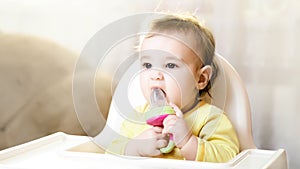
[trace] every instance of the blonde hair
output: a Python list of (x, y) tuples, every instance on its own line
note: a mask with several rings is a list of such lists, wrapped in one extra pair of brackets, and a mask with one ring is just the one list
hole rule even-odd
[[(210, 97), (211, 96), (209, 92), (216, 77), (218, 73), (218, 67), (214, 61), (215, 53), (215, 41), (213, 36), (209, 29), (200, 23), (196, 17), (192, 15), (182, 14), (168, 14), (161, 18), (154, 20), (151, 25), (150, 32), (168, 33), (180, 33), (186, 36), (192, 37), (195, 45), (188, 45), (189, 48), (192, 49), (202, 62), (203, 66), (208, 65), (212, 66), (212, 73), (210, 81), (204, 89), (199, 91), (199, 96), (203, 96), (207, 93)], [(152, 37), (153, 33), (148, 34)], [(186, 43), (189, 44), (191, 43)]]

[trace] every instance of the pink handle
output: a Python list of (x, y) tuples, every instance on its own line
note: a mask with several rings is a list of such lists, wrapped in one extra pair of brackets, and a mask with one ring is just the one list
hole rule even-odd
[[(150, 118), (146, 121), (147, 123), (148, 124), (154, 126), (158, 126), (163, 127), (163, 122), (165, 118), (169, 115), (171, 114), (163, 114), (161, 115), (160, 115)], [(170, 134), (170, 140), (173, 140), (173, 136), (174, 135)]]
[(160, 115), (147, 119), (147, 124), (154, 126), (159, 126), (163, 127), (163, 123), (164, 119), (170, 114), (164, 114)]

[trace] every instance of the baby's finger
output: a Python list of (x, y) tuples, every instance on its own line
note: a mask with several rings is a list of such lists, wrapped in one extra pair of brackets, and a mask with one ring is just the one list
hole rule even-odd
[(183, 113), (182, 112), (178, 107), (178, 106), (171, 102), (169, 103), (170, 105), (174, 110), (177, 116), (181, 118), (183, 117)]
[(167, 125), (169, 126), (165, 126), (163, 129), (162, 133), (165, 134), (173, 134), (174, 130), (174, 125)]
[(163, 139), (167, 140), (168, 138), (168, 134), (167, 133), (163, 133), (163, 129), (162, 132), (162, 133), (157, 135), (156, 138), (158, 140)]
[(166, 125), (174, 124), (176, 121), (177, 116), (175, 115), (169, 115), (164, 119), (163, 123), (164, 127)]
[(167, 134), (174, 134), (176, 132), (176, 128), (172, 125), (168, 126), (167, 126), (163, 129), (162, 133)]
[(157, 149), (158, 147), (159, 149), (167, 146), (168, 145), (168, 141), (166, 140), (160, 139), (162, 140), (158, 140), (156, 144), (157, 145)]
[(158, 133), (162, 133), (163, 128), (162, 127), (154, 126), (153, 129), (154, 132)]
[(160, 150), (158, 149), (156, 150), (154, 150), (153, 154), (150, 156), (160, 156), (162, 154)]

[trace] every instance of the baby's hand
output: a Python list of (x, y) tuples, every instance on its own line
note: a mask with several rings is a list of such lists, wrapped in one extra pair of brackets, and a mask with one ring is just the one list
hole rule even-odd
[(163, 122), (164, 128), (162, 133), (171, 134), (173, 134), (173, 141), (174, 139), (175, 144), (178, 148), (182, 148), (188, 141), (192, 135), (192, 134), (186, 122), (183, 118), (183, 114), (179, 108), (174, 104), (170, 103), (170, 105), (174, 110), (176, 113), (176, 115), (169, 115), (168, 118), (167, 116)]
[(162, 130), (164, 130), (160, 127), (153, 127), (146, 130), (138, 136), (130, 141), (127, 145), (125, 152), (126, 155), (132, 155), (139, 156), (152, 157), (161, 155), (160, 148), (166, 147), (168, 144), (169, 139), (166, 134), (162, 134)]

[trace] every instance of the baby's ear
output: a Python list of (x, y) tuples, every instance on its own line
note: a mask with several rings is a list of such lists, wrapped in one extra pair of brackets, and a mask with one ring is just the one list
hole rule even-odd
[(197, 81), (198, 79), (197, 84), (197, 89), (201, 90), (205, 88), (210, 80), (212, 75), (212, 67), (208, 65), (205, 66), (198, 70), (197, 74), (198, 78)]

